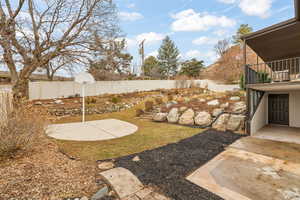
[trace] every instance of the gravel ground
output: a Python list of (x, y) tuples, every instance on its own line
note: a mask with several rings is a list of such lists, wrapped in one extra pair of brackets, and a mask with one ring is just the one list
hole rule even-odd
[[(212, 130), (207, 130), (207, 131), (182, 141), (159, 148), (147, 151), (137, 154), (119, 158), (115, 162), (116, 166), (127, 168), (136, 175), (146, 185), (150, 185), (158, 188), (163, 193), (176, 200), (218, 200), (222, 199), (214, 194), (187, 181), (185, 177), (223, 151), (225, 147), (241, 137), (241, 136), (228, 132), (220, 132)], [(140, 160), (138, 163), (131, 160), (136, 156), (139, 156)]]

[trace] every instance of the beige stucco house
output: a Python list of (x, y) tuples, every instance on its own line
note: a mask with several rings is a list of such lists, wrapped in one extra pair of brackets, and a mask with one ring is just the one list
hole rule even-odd
[[(247, 65), (247, 61), (245, 58), (245, 77), (247, 92), (247, 103), (248, 107), (247, 118), (247, 131), (249, 135), (262, 134), (272, 134), (280, 130), (278, 137), (284, 137), (284, 133), (289, 133), (298, 134), (300, 142), (300, 129), (295, 129), (300, 127), (300, 0), (295, 0), (295, 17), (291, 19), (247, 35), (243, 37), (244, 43), (255, 51), (264, 62), (251, 65)], [(265, 131), (267, 126), (269, 131)], [(246, 47), (244, 51), (246, 56)]]

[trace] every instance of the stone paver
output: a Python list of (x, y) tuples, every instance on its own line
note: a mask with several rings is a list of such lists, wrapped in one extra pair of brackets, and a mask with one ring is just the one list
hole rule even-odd
[(118, 167), (120, 168), (116, 168), (103, 172), (99, 173), (105, 181), (114, 191), (117, 195), (120, 200), (168, 200), (170, 199), (156, 192), (151, 188), (150, 187), (146, 187), (141, 183), (139, 179), (128, 170), (124, 168)]
[(51, 137), (58, 139), (64, 140), (81, 141), (95, 141), (108, 140), (126, 136), (135, 133), (138, 129), (138, 127), (132, 124), (127, 122), (114, 119), (105, 119), (107, 120), (89, 121), (84, 123), (80, 122), (78, 123), (56, 124), (50, 125), (47, 130), (47, 134)]
[(115, 191), (119, 198), (125, 198), (136, 193), (144, 188), (143, 184), (141, 183), (139, 179), (135, 176), (128, 170), (124, 168), (116, 168), (103, 172), (99, 173), (104, 179), (112, 188)]

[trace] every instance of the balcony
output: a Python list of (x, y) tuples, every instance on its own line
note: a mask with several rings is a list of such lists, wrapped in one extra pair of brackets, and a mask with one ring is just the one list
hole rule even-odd
[(259, 84), (259, 85), (263, 84), (286, 83), (296, 82), (300, 82), (300, 57), (297, 57), (293, 58), (269, 62), (250, 65), (246, 65), (245, 68), (245, 80), (247, 85), (255, 84)]

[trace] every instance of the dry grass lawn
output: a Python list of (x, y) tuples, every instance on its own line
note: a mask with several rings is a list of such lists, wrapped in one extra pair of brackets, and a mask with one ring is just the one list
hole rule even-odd
[[(190, 137), (203, 131), (204, 130), (164, 123), (155, 123), (150, 120), (135, 118), (135, 109), (130, 109), (122, 112), (87, 116), (87, 120), (97, 120), (113, 118), (126, 121), (137, 125), (140, 129), (135, 133), (125, 137), (106, 141), (86, 142), (64, 141), (55, 140), (57, 143), (61, 150), (67, 154), (74, 157), (89, 161), (102, 160), (115, 158), (144, 151), (180, 141), (181, 140)], [(56, 123), (67, 123), (80, 121), (80, 116), (76, 117), (72, 117), (61, 119)]]

